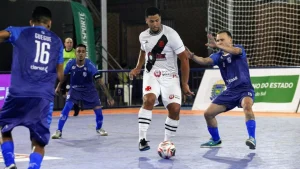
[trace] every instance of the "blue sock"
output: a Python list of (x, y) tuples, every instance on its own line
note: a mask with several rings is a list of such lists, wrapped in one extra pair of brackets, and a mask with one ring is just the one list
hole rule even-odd
[(247, 128), (249, 136), (250, 137), (256, 138), (255, 137), (255, 133), (256, 125), (256, 121), (254, 120), (248, 120), (246, 123)]
[(68, 118), (69, 113), (72, 108), (74, 104), (73, 102), (69, 101), (68, 100), (65, 104), (65, 105), (61, 113), (60, 118), (58, 124), (58, 130), (62, 131), (63, 127), (65, 123)]
[(41, 164), (43, 159), (43, 156), (41, 154), (34, 152), (32, 153), (31, 153), (29, 158), (30, 158), (29, 166), (28, 169), (40, 169)]
[(103, 120), (102, 108), (98, 109), (96, 109), (94, 110), (96, 117), (96, 130), (101, 129), (102, 128)]
[(6, 167), (10, 166), (11, 164), (15, 164), (14, 155), (14, 145), (12, 141), (6, 141), (1, 144), (2, 153)]
[(220, 138), (218, 131), (218, 127), (208, 127), (208, 130), (212, 137), (213, 141), (217, 141), (221, 139)]
[(54, 103), (52, 102), (50, 102), (48, 116), (47, 120), (49, 127), (49, 129), (52, 121), (52, 115)]

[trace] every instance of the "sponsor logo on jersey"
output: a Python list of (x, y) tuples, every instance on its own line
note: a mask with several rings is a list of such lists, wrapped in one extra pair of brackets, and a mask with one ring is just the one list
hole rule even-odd
[(151, 86), (147, 86), (145, 89), (146, 91), (150, 91), (151, 90)]
[(160, 72), (162, 71), (156, 70), (154, 72), (154, 76), (156, 77), (160, 77), (162, 73)]
[(43, 66), (39, 66), (31, 65), (30, 68), (31, 70), (35, 70), (46, 71), (44, 72), (48, 73), (48, 66), (44, 67)]

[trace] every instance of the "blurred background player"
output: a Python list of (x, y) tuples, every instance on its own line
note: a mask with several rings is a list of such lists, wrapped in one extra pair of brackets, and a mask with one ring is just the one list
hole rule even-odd
[(233, 45), (232, 35), (229, 31), (225, 30), (221, 30), (217, 32), (216, 41), (212, 35), (208, 35), (209, 44), (205, 44), (212, 48), (217, 48), (220, 50), (218, 52), (214, 53), (207, 58), (200, 57), (189, 51), (190, 53), (190, 58), (196, 62), (202, 65), (218, 65), (223, 79), (226, 85), (227, 89), (224, 91), (213, 100), (211, 104), (206, 110), (204, 114), (207, 124), (209, 133), (211, 134), (211, 139), (207, 143), (201, 144), (201, 147), (217, 147), (221, 144), (221, 140), (219, 135), (217, 121), (215, 117), (219, 114), (231, 110), (237, 106), (242, 107), (245, 114), (245, 119), (249, 137), (246, 141), (246, 145), (251, 149), (255, 149), (256, 147), (255, 132), (256, 124), (254, 115), (252, 110), (252, 106), (254, 102), (255, 93), (250, 78), (249, 69), (245, 49), (240, 45)]
[[(99, 85), (103, 91), (108, 99), (107, 101), (109, 105), (113, 105), (114, 101), (104, 83), (101, 78), (101, 76), (96, 68), (90, 60), (86, 58), (86, 46), (82, 44), (76, 45), (76, 59), (72, 59), (68, 62), (64, 71), (65, 79), (68, 74), (72, 75), (71, 76), (70, 83), (70, 88), (65, 105), (61, 113), (60, 118), (58, 124), (58, 128), (54, 134), (52, 135), (52, 139), (59, 139), (62, 137), (62, 133), (63, 127), (68, 118), (69, 112), (73, 106), (74, 103), (79, 104), (79, 102), (83, 103), (84, 108), (93, 108), (96, 116), (96, 132), (102, 136), (106, 136), (109, 134), (102, 128), (103, 120), (103, 116), (102, 111), (101, 104), (96, 87), (95, 88), (94, 79), (98, 87)], [(59, 83), (56, 89), (56, 92), (59, 92), (61, 87), (61, 83)]]
[(130, 73), (131, 78), (139, 74), (143, 65), (145, 64), (145, 69), (143, 77), (143, 104), (139, 111), (138, 118), (139, 116), (139, 150), (144, 151), (150, 149), (146, 136), (152, 117), (152, 110), (160, 94), (164, 105), (168, 110), (168, 115), (165, 122), (165, 136), (164, 141), (171, 141), (171, 137), (175, 136), (176, 131), (179, 124), (179, 116), (181, 104), (181, 91), (177, 63), (177, 56), (181, 61), (181, 78), (182, 88), (185, 94), (190, 95), (194, 94), (190, 90), (188, 85), (189, 71), (189, 63), (188, 54), (185, 50), (185, 47), (178, 33), (173, 29), (167, 26), (161, 24), (161, 18), (159, 9), (155, 7), (151, 7), (145, 10), (145, 19), (149, 28), (140, 34), (139, 39), (141, 46), (138, 62), (135, 68)]
[(9, 94), (0, 113), (0, 121), (2, 140), (1, 149), (6, 169), (16, 169), (14, 158), (14, 145), (11, 131), (17, 126), (24, 126), (28, 128), (30, 132), (30, 137), (33, 149), (29, 157), (29, 169), (39, 169), (45, 152), (44, 146), (48, 144), (50, 135), (49, 128), (47, 120), (50, 108), (50, 104), (54, 98), (54, 87), (57, 75), (61, 81), (63, 78), (63, 46), (59, 37), (50, 31), (51, 25), (51, 11), (44, 7), (36, 7), (33, 12), (30, 22), (31, 26), (23, 27), (10, 27), (0, 32), (0, 43), (5, 40), (13, 45), (13, 60), (11, 74), (11, 84), (9, 90)]
[[(74, 59), (76, 58), (75, 49), (73, 47), (73, 42), (72, 38), (69, 37), (65, 39), (64, 44), (65, 47), (63, 55), (64, 61), (64, 70), (65, 68), (67, 63), (70, 59)], [(70, 88), (70, 75), (68, 75), (67, 77), (67, 81), (66, 79), (63, 85), (62, 83), (61, 91), (64, 97), (66, 97), (67, 93)], [(74, 107), (74, 112), (73, 116), (78, 116), (79, 114), (79, 106), (76, 104), (74, 104), (73, 109)]]

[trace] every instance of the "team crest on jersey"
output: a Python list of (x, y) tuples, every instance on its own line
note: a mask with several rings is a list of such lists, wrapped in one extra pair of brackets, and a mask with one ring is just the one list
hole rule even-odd
[(161, 48), (165, 46), (165, 42), (161, 40), (161, 41), (158, 42), (158, 46), (161, 47)]
[(212, 86), (211, 95), (210, 99), (213, 100), (219, 95), (226, 89), (226, 86), (223, 80), (219, 80)]
[(87, 69), (85, 66), (84, 68), (85, 72)]
[(156, 77), (160, 77), (161, 75), (161, 71), (157, 70), (154, 71), (154, 76)]
[(86, 77), (87, 75), (87, 73), (85, 72), (83, 72), (83, 76)]
[(77, 66), (72, 66), (72, 69), (75, 69), (76, 67)]
[(227, 57), (227, 62), (230, 63), (231, 63), (231, 57)]

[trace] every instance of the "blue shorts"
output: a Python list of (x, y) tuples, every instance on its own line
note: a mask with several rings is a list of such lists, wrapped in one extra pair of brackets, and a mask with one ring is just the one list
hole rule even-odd
[(49, 110), (50, 101), (46, 99), (42, 98), (32, 97), (14, 97), (9, 95), (6, 99), (3, 107), (0, 114), (0, 125), (2, 128), (1, 133), (10, 131), (17, 126), (24, 126), (28, 128), (30, 132), (30, 138), (35, 140), (42, 145), (47, 145), (49, 141), (50, 136), (49, 125), (47, 121)]
[(236, 106), (240, 108), (242, 107), (241, 104), (243, 98), (246, 97), (251, 97), (254, 102), (255, 93), (253, 89), (238, 91), (234, 90), (226, 89), (212, 101), (212, 103), (220, 105), (224, 105), (226, 107), (226, 111), (228, 111), (236, 107)]
[(66, 101), (71, 101), (75, 104), (79, 104), (81, 103), (83, 104), (83, 108), (89, 109), (90, 108), (95, 108), (97, 106), (101, 106), (101, 104), (97, 90), (83, 91), (77, 91), (73, 89), (72, 88), (69, 92), (68, 96)]

